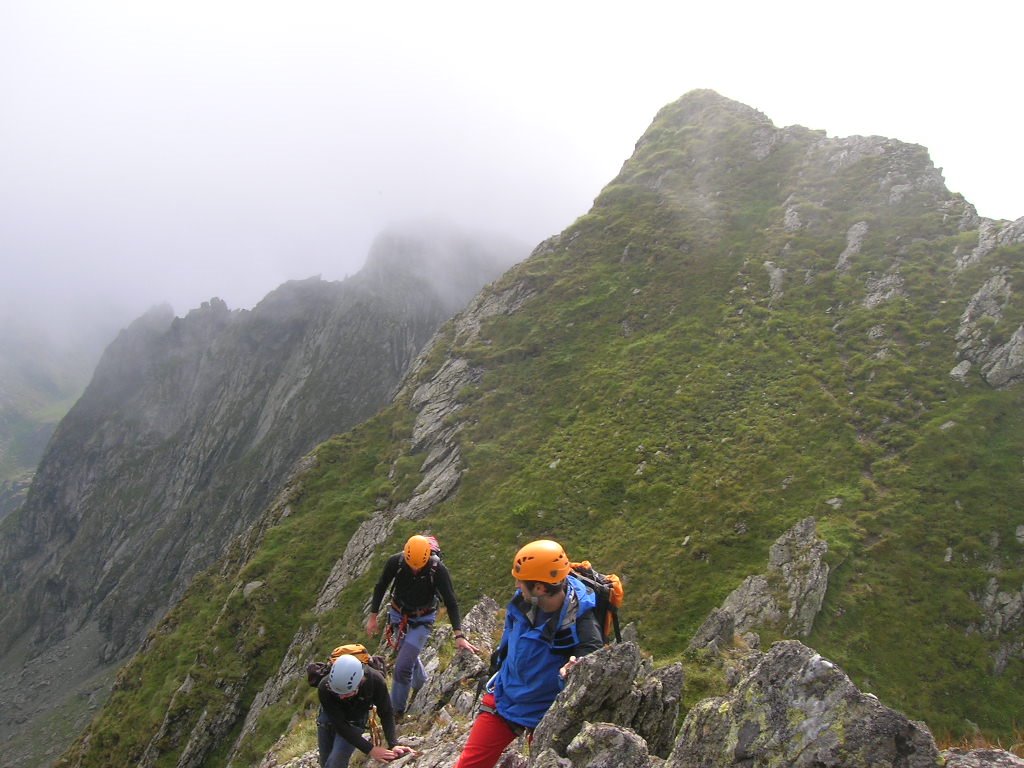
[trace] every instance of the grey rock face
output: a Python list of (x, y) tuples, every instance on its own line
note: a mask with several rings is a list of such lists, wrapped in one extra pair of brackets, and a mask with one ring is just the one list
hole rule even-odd
[(1024, 379), (1024, 325), (1018, 327), (1006, 343), (993, 344), (989, 331), (1003, 319), (1003, 308), (1009, 301), (1012, 294), (1012, 287), (1005, 274), (1000, 271), (988, 278), (971, 299), (961, 316), (956, 338), (958, 354), (961, 359), (978, 365), (985, 380), (994, 387), (1007, 387)]
[(1010, 223), (997, 222), (987, 219), (980, 219), (977, 224), (978, 230), (978, 244), (971, 252), (958, 258), (955, 267), (955, 274), (979, 262), (987, 256), (998, 247), (1016, 244), (1024, 241), (1024, 217)]
[(666, 762), (666, 768), (734, 766), (805, 768), (837, 768), (854, 765), (903, 766), (907, 768), (938, 768), (941, 764), (937, 748), (928, 730), (883, 705), (874, 697), (860, 692), (840, 669), (797, 641), (785, 641), (776, 644), (760, 658), (727, 697), (702, 700), (687, 715), (674, 750)]
[(972, 366), (971, 362), (967, 360), (962, 360), (955, 367), (949, 371), (949, 376), (960, 383), (965, 383)]
[(993, 576), (988, 582), (984, 591), (980, 596), (974, 596), (983, 611), (983, 621), (980, 628), (983, 635), (1002, 640), (994, 659), (994, 672), (999, 675), (1004, 672), (1008, 662), (1014, 658), (1024, 658), (1024, 642), (1007, 636), (1024, 626), (1024, 585), (1018, 590), (1002, 590), (997, 579)]
[(978, 262), (994, 250), (998, 244), (998, 232), (996, 223), (989, 220), (984, 220), (979, 223), (978, 234), (978, 245), (969, 253), (957, 259), (955, 267), (957, 273)]
[(1024, 380), (1024, 325), (1020, 325), (1016, 330), (1009, 341), (992, 349), (982, 369), (982, 373), (988, 382), (994, 387), (1001, 388)]
[[(0, 542), (4, 564), (0, 585), (6, 594), (17, 590), (25, 596), (0, 618), (0, 637), (11, 639), (31, 627), (40, 642), (53, 641), (95, 616), (109, 637), (102, 661), (121, 658), (183, 589), (190, 576), (211, 562), (232, 537), (242, 532), (266, 506), (273, 490), (266, 478), (283, 477), (292, 463), (322, 440), (367, 418), (386, 400), (415, 355), (444, 318), (444, 307), (434, 299), (395, 312), (394, 298), (365, 292), (355, 285), (306, 281), (284, 285), (250, 312), (232, 312), (219, 300), (157, 329), (152, 323), (125, 332), (108, 350), (84, 396), (60, 426), (41, 465), (22, 514)], [(332, 390), (349, 396), (328, 397)]]
[(772, 261), (765, 261), (763, 265), (769, 277), (769, 288), (772, 301), (776, 301), (782, 297), (783, 293), (786, 271), (778, 266)]
[(539, 753), (548, 748), (562, 754), (578, 733), (583, 722), (610, 722), (631, 728), (644, 739), (651, 753), (666, 756), (671, 747), (672, 737), (682, 691), (683, 675), (681, 665), (676, 664), (656, 671), (641, 659), (638, 647), (633, 643), (626, 642), (607, 647), (582, 659), (570, 672), (566, 685), (547, 714), (535, 730), (533, 747)]
[(1004, 226), (1000, 229), (997, 241), (1000, 246), (1024, 243), (1024, 217), (1022, 217)]
[(1012, 291), (1010, 283), (1002, 272), (997, 272), (988, 279), (971, 298), (960, 319), (960, 326), (956, 335), (958, 346), (962, 352), (970, 348), (970, 342), (975, 338), (978, 322), (986, 319), (996, 322), (1002, 318), (1003, 308), (1009, 301)]
[(802, 223), (797, 209), (790, 207), (785, 210), (784, 215), (783, 227), (786, 232), (796, 232), (801, 228)]
[(780, 573), (787, 590), (787, 600), (789, 607), (785, 632), (795, 636), (806, 636), (810, 634), (814, 620), (821, 608), (826, 590), (829, 569), (824, 559), (828, 549), (826, 541), (816, 536), (816, 519), (808, 517), (799, 522), (776, 541), (769, 553), (768, 574)]
[(747, 632), (758, 627), (781, 625), (785, 619), (784, 631), (791, 636), (808, 636), (823, 602), (828, 580), (828, 566), (824, 561), (828, 543), (817, 537), (815, 518), (805, 518), (784, 534), (772, 545), (766, 574), (750, 576), (727, 597), (720, 609), (713, 611), (698, 630), (690, 644), (691, 649), (705, 648), (718, 649), (731, 643), (734, 634)]
[(844, 272), (848, 270), (852, 260), (860, 251), (864, 239), (869, 229), (867, 222), (861, 221), (851, 226), (847, 233), (847, 240), (846, 247), (840, 255), (835, 266), (835, 270), (839, 272)]
[(471, 609), (462, 620), (462, 627), (471, 643), (481, 651), (479, 656), (460, 650), (446, 667), (442, 665), (441, 658), (443, 650), (454, 646), (454, 635), (449, 625), (436, 625), (420, 657), (428, 674), (428, 681), (419, 691), (407, 709), (407, 715), (414, 717), (435, 712), (448, 705), (454, 711), (467, 716), (472, 713), (476, 697), (476, 683), (486, 675), (487, 665), (484, 660), (488, 658), (493, 650), (491, 640), (499, 628), (499, 617), (500, 607), (493, 599), (485, 598)]
[(895, 271), (880, 278), (872, 278), (867, 280), (866, 287), (866, 296), (862, 304), (870, 309), (897, 298), (906, 296), (903, 279), (899, 273)]
[(741, 633), (759, 626), (779, 624), (782, 618), (782, 610), (767, 577), (763, 574), (749, 577), (727, 597), (721, 608), (722, 612), (733, 617), (733, 630)]
[(566, 757), (561, 757), (553, 750), (549, 748), (539, 753), (531, 764), (533, 768), (650, 768), (652, 761), (645, 740), (630, 729), (608, 723), (593, 723), (587, 722), (566, 749)]

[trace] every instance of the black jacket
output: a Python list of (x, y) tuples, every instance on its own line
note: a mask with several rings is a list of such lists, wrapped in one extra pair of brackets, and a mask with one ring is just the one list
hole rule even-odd
[(456, 630), (461, 629), (461, 620), (459, 610), (450, 575), (446, 567), (436, 556), (432, 556), (430, 563), (415, 575), (405, 562), (403, 553), (399, 552), (389, 558), (386, 563), (380, 578), (375, 586), (370, 609), (373, 614), (378, 612), (389, 585), (394, 581), (393, 598), (404, 612), (414, 612), (437, 607), (437, 594), (441, 597), (447, 610), (451, 627)]
[(377, 711), (388, 747), (393, 747), (396, 742), (395, 720), (386, 682), (380, 673), (364, 664), (364, 675), (356, 695), (343, 700), (329, 688), (329, 675), (318, 684), (318, 697), (321, 705), (336, 732), (351, 744), (364, 753), (369, 753), (373, 746), (371, 742), (363, 736), (367, 726), (371, 707), (376, 705)]

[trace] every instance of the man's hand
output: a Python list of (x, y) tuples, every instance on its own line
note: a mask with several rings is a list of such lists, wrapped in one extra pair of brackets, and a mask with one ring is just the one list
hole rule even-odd
[(406, 755), (416, 755), (415, 751), (410, 747), (402, 745), (395, 745), (392, 749), (396, 757), (400, 757)]
[(378, 632), (378, 614), (374, 613), (371, 613), (367, 621), (366, 628), (368, 635), (375, 636)]
[(458, 636), (455, 640), (456, 648), (466, 650), (478, 655), (478, 650), (475, 646), (471, 644), (465, 636)]
[(393, 760), (398, 756), (394, 750), (386, 748), (382, 746), (374, 746), (368, 754), (369, 757), (380, 762), (389, 762)]
[(577, 664), (579, 660), (576, 656), (570, 656), (569, 661), (560, 669), (559, 674), (562, 679), (565, 679), (569, 671), (573, 667)]

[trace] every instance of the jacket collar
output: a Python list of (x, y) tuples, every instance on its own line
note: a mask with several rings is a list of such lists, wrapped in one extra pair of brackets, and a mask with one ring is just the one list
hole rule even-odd
[[(553, 638), (557, 631), (571, 627), (576, 621), (579, 612), (580, 602), (575, 583), (575, 579), (570, 574), (565, 583), (566, 598), (563, 602), (560, 612), (551, 616), (546, 622), (542, 631), (542, 636), (549, 640)], [(513, 603), (526, 618), (531, 627), (535, 625), (540, 609), (525, 599), (521, 592), (517, 590)]]

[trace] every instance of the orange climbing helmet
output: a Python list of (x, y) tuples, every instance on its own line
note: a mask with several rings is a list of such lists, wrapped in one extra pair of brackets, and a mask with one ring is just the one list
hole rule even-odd
[(571, 569), (570, 561), (561, 545), (552, 540), (536, 540), (522, 547), (516, 554), (513, 561), (512, 574), (515, 579), (523, 581), (536, 581), (554, 584), (562, 582), (568, 575)]
[(413, 535), (407, 541), (404, 548), (404, 558), (406, 563), (412, 568), (417, 570), (423, 568), (429, 563), (432, 552), (432, 546), (429, 538), (422, 535)]

